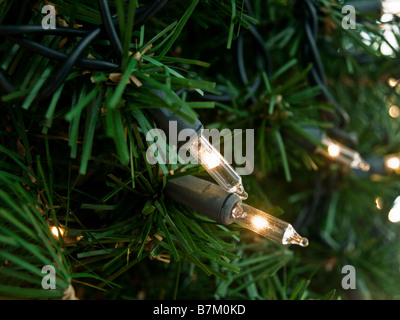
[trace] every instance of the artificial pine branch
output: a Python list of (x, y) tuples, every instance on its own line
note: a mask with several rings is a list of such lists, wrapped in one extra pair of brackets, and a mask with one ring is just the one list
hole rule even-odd
[[(375, 197), (385, 199), (386, 211), (399, 187), (397, 176), (390, 176), (377, 180), (359, 179), (350, 172), (306, 150), (295, 141), (300, 136), (313, 140), (302, 128), (308, 125), (328, 129), (334, 126), (333, 121), (324, 121), (327, 115), (335, 114), (332, 104), (321, 98), (321, 88), (310, 80), (313, 66), (304, 55), (304, 16), (298, 13), (300, 1), (254, 1), (249, 11), (248, 1), (173, 1), (149, 17), (145, 24), (133, 14), (143, 12), (152, 1), (116, 1), (107, 3), (119, 24), (117, 28), (122, 46), (121, 60), (116, 56), (110, 39), (103, 35), (88, 45), (61, 85), (48, 97), (40, 101), (35, 100), (36, 94), (52, 82), (68, 57), (81, 40), (80, 36), (32, 33), (17, 45), (9, 37), (1, 43), (0, 68), (15, 88), (2, 88), (0, 109), (0, 298), (62, 298), (71, 284), (80, 298), (116, 299), (164, 298), (225, 299), (289, 299), (353, 297), (340, 288), (340, 268), (346, 264), (355, 264), (363, 287), (356, 293), (363, 298), (395, 297), (398, 284), (391, 274), (398, 271), (396, 230), (375, 208)], [(303, 231), (310, 234), (311, 246), (305, 251), (292, 250), (270, 242), (242, 229), (222, 226), (173, 202), (164, 196), (165, 180), (186, 174), (205, 175), (202, 168), (194, 166), (150, 165), (146, 160), (146, 133), (155, 127), (145, 108), (169, 108), (190, 121), (198, 117), (210, 128), (254, 128), (256, 133), (255, 174), (243, 178), (250, 192), (249, 201), (256, 206), (301, 222)], [(328, 76), (328, 88), (350, 116), (350, 130), (359, 133), (359, 151), (382, 154), (398, 151), (398, 125), (387, 116), (386, 96), (396, 100), (395, 89), (387, 87), (386, 79), (398, 72), (398, 60), (380, 55), (376, 49), (386, 41), (378, 28), (371, 28), (372, 20), (359, 24), (357, 29), (344, 31), (341, 27), (342, 15), (331, 2), (320, 0), (318, 16), (321, 25), (318, 49)], [(57, 10), (57, 27), (73, 27), (85, 33), (103, 26), (101, 10), (93, 1), (53, 0)], [(0, 5), (0, 24), (40, 25), (42, 1), (4, 1)], [(41, 267), (46, 264), (55, 265), (57, 273), (57, 291), (41, 290)], [(372, 36), (376, 47), (366, 44), (362, 37), (363, 32)], [(56, 237), (50, 232), (53, 226), (64, 232)], [(241, 40), (243, 61), (237, 64)], [(168, 99), (161, 99), (153, 90), (162, 91)], [(35, 53), (31, 52), (32, 42), (39, 44)], [(251, 33), (256, 27), (262, 39)], [(245, 65), (245, 78), (238, 70)]]

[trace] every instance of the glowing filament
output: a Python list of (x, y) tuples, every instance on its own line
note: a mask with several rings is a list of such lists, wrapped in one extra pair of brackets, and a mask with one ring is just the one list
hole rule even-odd
[(201, 148), (199, 152), (202, 153), (202, 162), (201, 164), (208, 167), (209, 169), (213, 169), (220, 165), (220, 161), (218, 155), (215, 154), (210, 152), (205, 151), (203, 152)]
[(232, 217), (234, 222), (265, 237), (276, 241), (284, 245), (291, 244), (295, 244), (304, 247), (308, 246), (308, 240), (298, 234), (290, 224), (280, 219), (265, 212), (250, 206), (244, 203), (239, 203), (232, 209)]
[(235, 193), (243, 199), (246, 199), (248, 195), (245, 191), (243, 186), (241, 177), (213, 145), (209, 142), (207, 138), (200, 134), (196, 140), (195, 138), (189, 149), (191, 154), (206, 170), (225, 191), (229, 193)]
[(328, 152), (331, 157), (336, 158), (338, 155), (339, 157), (340, 151), (340, 147), (338, 145), (334, 144), (330, 144), (328, 147)]
[(257, 229), (262, 229), (268, 226), (268, 221), (260, 217), (256, 217), (258, 216), (252, 218), (252, 222), (253, 226)]
[(59, 238), (59, 237), (64, 235), (64, 229), (59, 227), (54, 226), (52, 227), (51, 228), (51, 233), (55, 236), (53, 237)]
[(386, 166), (391, 169), (396, 170), (400, 168), (400, 160), (399, 158), (395, 156), (392, 156), (386, 159)]
[(390, 87), (394, 87), (397, 86), (398, 82), (397, 80), (393, 78), (389, 78), (388, 83)]
[(394, 118), (398, 118), (400, 115), (400, 108), (398, 106), (394, 105), (392, 105), (389, 109), (389, 113), (390, 117)]
[(318, 151), (331, 158), (335, 159), (335, 161), (340, 162), (347, 165), (352, 168), (359, 169), (366, 171), (370, 170), (369, 164), (363, 160), (359, 153), (327, 137), (324, 137), (321, 142), (325, 145), (327, 149), (318, 149)]
[(382, 202), (381, 197), (380, 199), (379, 197), (375, 199), (375, 203), (378, 210), (381, 210), (382, 208)]

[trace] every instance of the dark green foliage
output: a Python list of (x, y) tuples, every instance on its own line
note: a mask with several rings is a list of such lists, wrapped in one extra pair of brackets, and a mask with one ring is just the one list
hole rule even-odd
[[(302, 1), (252, 0), (252, 13), (246, 10), (244, 1), (173, 1), (142, 26), (134, 29), (134, 9), (151, 1), (109, 0), (112, 13), (118, 15), (123, 55), (119, 70), (112, 72), (86, 71), (75, 66), (63, 84), (50, 98), (37, 102), (34, 95), (51, 82), (62, 64), (21, 47), (5, 39), (0, 44), (0, 68), (18, 89), (14, 94), (1, 91), (0, 114), (0, 298), (60, 298), (71, 283), (81, 299), (378, 299), (399, 298), (399, 226), (388, 222), (387, 213), (400, 190), (399, 176), (360, 177), (354, 172), (305, 149), (298, 142), (299, 136), (319, 144), (301, 128), (308, 125), (330, 130), (336, 125), (335, 108), (321, 96), (321, 88), (310, 80), (312, 65), (305, 62)], [(208, 128), (255, 129), (255, 172), (243, 178), (249, 195), (248, 203), (294, 224), (300, 233), (311, 240), (308, 248), (285, 247), (234, 226), (222, 226), (169, 200), (163, 192), (167, 180), (187, 173), (209, 178), (200, 166), (152, 165), (146, 162), (147, 132), (156, 126), (144, 109), (166, 107), (190, 121), (198, 117)], [(398, 53), (384, 57), (379, 50), (385, 40), (374, 18), (361, 18), (355, 31), (341, 29), (342, 14), (331, 2), (320, 0), (318, 49), (325, 67), (330, 92), (349, 114), (351, 120), (345, 131), (358, 134), (357, 150), (365, 157), (400, 152), (399, 123), (387, 114), (388, 101), (398, 105), (398, 89), (389, 87), (386, 80), (399, 74)], [(58, 24), (80, 25), (89, 30), (101, 25), (101, 15), (94, 1), (53, 0), (58, 12)], [(43, 16), (34, 1), (0, 1), (0, 24), (40, 24)], [(74, 38), (35, 34), (28, 38), (64, 53), (70, 53), (78, 41)], [(99, 60), (114, 61), (109, 40), (95, 40), (83, 53)], [(41, 267), (55, 264), (57, 272), (57, 290), (41, 290)], [(343, 290), (341, 268), (347, 264), (354, 265), (357, 271), (357, 290)], [(244, 85), (238, 71), (236, 46), (239, 34), (243, 34), (244, 62), (250, 84)], [(249, 30), (251, 24), (256, 27), (270, 55), (272, 69), (270, 73)], [(56, 239), (50, 231), (53, 225), (66, 231)], [(227, 100), (208, 98), (202, 94), (229, 95)], [(261, 83), (253, 93), (248, 90), (257, 77)], [(384, 201), (382, 210), (376, 209), (375, 200), (378, 196)], [(369, 45), (361, 38), (366, 33), (373, 39)], [(166, 100), (155, 94), (154, 89), (165, 92)], [(186, 88), (181, 96), (175, 92)]]

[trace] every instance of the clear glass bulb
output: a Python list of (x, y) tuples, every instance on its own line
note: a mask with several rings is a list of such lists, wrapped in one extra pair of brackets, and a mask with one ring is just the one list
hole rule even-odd
[(389, 222), (390, 221), (394, 223), (400, 222), (400, 196), (395, 199), (393, 206), (390, 211), (388, 215)]
[(263, 236), (281, 243), (285, 245), (290, 244), (295, 244), (304, 247), (308, 246), (309, 242), (307, 238), (301, 237), (294, 229), (292, 225), (278, 218), (268, 214), (260, 210), (243, 203), (238, 203), (232, 211), (233, 222), (234, 222)]
[(361, 157), (359, 153), (331, 139), (327, 137), (322, 138), (322, 142), (327, 148), (326, 150), (320, 149), (318, 151), (329, 157), (349, 166), (350, 167), (356, 169), (360, 169), (364, 171), (370, 171), (370, 165)]
[(384, 158), (385, 166), (390, 170), (396, 171), (400, 169), (400, 154), (391, 154), (393, 155), (389, 155)]
[(241, 176), (237, 174), (233, 168), (212, 144), (201, 134), (194, 140), (189, 149), (190, 152), (195, 158), (215, 180), (226, 192), (235, 193), (243, 199), (247, 199), (248, 195), (244, 189)]

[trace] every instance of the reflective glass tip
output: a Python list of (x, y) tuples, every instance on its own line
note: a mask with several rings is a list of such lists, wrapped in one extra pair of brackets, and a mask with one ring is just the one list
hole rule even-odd
[(299, 235), (292, 226), (292, 225), (289, 224), (288, 227), (287, 227), (282, 239), (282, 244), (294, 244), (298, 245), (302, 247), (306, 247), (310, 244), (309, 243), (308, 239)]
[(309, 242), (307, 238), (304, 237), (303, 236), (298, 244), (303, 247), (307, 247), (309, 244)]
[(370, 165), (366, 162), (362, 162), (359, 167), (360, 167), (361, 170), (366, 172), (367, 171), (371, 170), (370, 169)]
[(352, 162), (350, 165), (353, 168), (359, 169), (366, 172), (370, 170), (370, 165), (363, 159), (361, 157), (358, 153), (356, 153)]
[(244, 189), (242, 185), (240, 185), (237, 189), (235, 193), (243, 200), (246, 200), (248, 198), (248, 194)]

